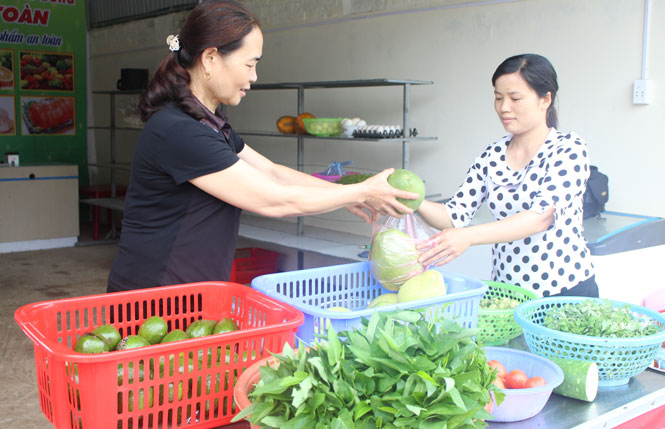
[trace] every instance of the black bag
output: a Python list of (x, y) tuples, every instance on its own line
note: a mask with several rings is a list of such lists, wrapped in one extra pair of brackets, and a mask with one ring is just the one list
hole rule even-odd
[(583, 219), (585, 219), (598, 216), (605, 209), (605, 205), (609, 199), (608, 176), (600, 172), (596, 166), (590, 165), (590, 175), (587, 182), (587, 187), (583, 197)]

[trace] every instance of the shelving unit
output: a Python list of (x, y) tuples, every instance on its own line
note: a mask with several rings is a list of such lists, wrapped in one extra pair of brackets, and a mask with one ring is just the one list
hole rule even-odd
[[(81, 203), (117, 211), (123, 211), (124, 198), (117, 196), (116, 170), (121, 170), (130, 171), (130, 164), (117, 162), (116, 154), (117, 146), (117, 140), (116, 131), (142, 131), (141, 127), (129, 127), (117, 126), (116, 115), (116, 96), (134, 96), (138, 95), (143, 91), (137, 90), (126, 90), (122, 91), (114, 90), (108, 91), (93, 91), (92, 95), (107, 95), (109, 99), (109, 126), (89, 126), (88, 129), (103, 130), (108, 130), (110, 134), (109, 137), (109, 149), (110, 163), (97, 162), (87, 164), (92, 167), (105, 168), (110, 169), (110, 183), (111, 193), (110, 197), (104, 198), (95, 198), (79, 199)], [(107, 238), (117, 238), (118, 234), (117, 230), (112, 218), (110, 219), (111, 229)]]
[[(362, 79), (356, 80), (299, 82), (292, 82), (252, 85), (252, 91), (261, 90), (297, 90), (297, 112), (301, 115), (305, 110), (305, 90), (325, 88), (331, 89), (340, 88), (385, 87), (402, 87), (402, 127), (405, 136), (396, 138), (354, 138), (343, 136), (321, 137), (310, 135), (282, 134), (276, 131), (248, 130), (235, 130), (239, 134), (245, 136), (256, 136), (274, 138), (288, 138), (297, 140), (297, 170), (304, 171), (305, 139), (319, 139), (339, 141), (378, 142), (393, 144), (401, 143), (402, 147), (401, 166), (408, 170), (410, 162), (410, 143), (436, 140), (436, 137), (416, 136), (409, 136), (411, 125), (410, 99), (412, 86), (431, 85), (431, 81), (379, 79)], [(314, 252), (325, 255), (358, 260), (363, 260), (356, 255), (367, 242), (367, 237), (314, 227), (308, 227), (307, 235), (304, 234), (303, 217), (298, 218), (296, 224), (270, 219), (260, 219), (249, 215), (244, 218), (239, 234), (244, 238), (280, 245), (296, 249), (298, 253), (298, 268), (304, 267), (303, 251)], [(110, 163), (97, 163), (89, 165), (111, 169), (112, 198), (87, 199), (81, 202), (121, 211), (123, 207), (122, 199), (115, 197), (115, 171), (122, 169), (129, 170), (129, 164), (118, 163), (115, 156), (116, 146), (116, 130), (133, 130), (140, 131), (140, 128), (118, 127), (115, 119), (116, 103), (116, 96), (138, 94), (140, 91), (96, 91), (92, 94), (109, 95), (110, 121), (109, 126), (95, 126), (90, 129), (108, 130), (110, 134)], [(295, 234), (288, 231), (296, 226)], [(113, 224), (111, 234), (116, 234)]]
[[(252, 91), (261, 90), (286, 90), (291, 89), (297, 91), (297, 114), (305, 113), (305, 89), (340, 88), (355, 88), (399, 86), (403, 87), (402, 118), (402, 127), (404, 136), (396, 138), (360, 138), (341, 136), (320, 137), (300, 134), (285, 134), (273, 131), (237, 130), (238, 134), (246, 136), (254, 136), (297, 139), (297, 169), (303, 172), (304, 162), (304, 139), (317, 139), (355, 141), (367, 141), (393, 143), (402, 142), (402, 168), (408, 169), (410, 161), (410, 149), (409, 144), (412, 142), (436, 140), (436, 137), (426, 137), (410, 136), (411, 124), (410, 99), (412, 86), (429, 85), (434, 83), (430, 81), (382, 79), (370, 79), (331, 81), (292, 82), (252, 85)], [(297, 221), (296, 236), (300, 238), (304, 233), (303, 217), (299, 217)], [(298, 269), (302, 268), (304, 264), (302, 251), (298, 249)], [(330, 243), (334, 247), (338, 243)], [(265, 235), (270, 235), (268, 230)]]

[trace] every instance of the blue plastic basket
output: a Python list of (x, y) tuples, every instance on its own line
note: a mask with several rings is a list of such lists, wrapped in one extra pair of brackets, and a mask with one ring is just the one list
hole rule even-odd
[(491, 412), (493, 417), (488, 421), (505, 422), (513, 422), (528, 419), (540, 413), (549, 399), (554, 388), (558, 387), (564, 380), (564, 373), (557, 364), (541, 356), (521, 350), (501, 347), (485, 347), (487, 360), (497, 360), (504, 366), (507, 372), (517, 369), (524, 371), (528, 377), (540, 376), (544, 378), (547, 383), (543, 386), (519, 389), (503, 389), (503, 393), (506, 395), (502, 404), (493, 408)]
[[(316, 340), (316, 334), (325, 335), (330, 324), (336, 332), (361, 327), (362, 318), (370, 318), (374, 311), (391, 311), (399, 309), (417, 309), (426, 308), (425, 315), (426, 320), (435, 320), (440, 317), (455, 321), (465, 328), (476, 328), (480, 301), (488, 287), (480, 280), (435, 268), (443, 274), (448, 291), (446, 295), (439, 297), (386, 306), (366, 308), (370, 301), (383, 293), (393, 292), (382, 287), (371, 274), (369, 262), (359, 262), (318, 268), (264, 275), (256, 278), (252, 282), (252, 287), (273, 298), (289, 304), (301, 310), (305, 317), (304, 324), (300, 326), (296, 335), (298, 339), (308, 344)], [(332, 307), (345, 307), (352, 311), (343, 312), (327, 310)]]
[(605, 299), (616, 307), (628, 306), (635, 316), (654, 323), (660, 328), (660, 332), (654, 335), (632, 338), (605, 338), (566, 333), (542, 326), (549, 310), (567, 304), (573, 304), (596, 298), (580, 297), (552, 297), (533, 300), (519, 305), (515, 311), (515, 319), (522, 328), (527, 345), (532, 352), (548, 358), (557, 357), (596, 362), (599, 370), (599, 386), (614, 386), (626, 384), (630, 378), (640, 373), (650, 365), (658, 354), (665, 339), (665, 317), (659, 313), (641, 306)]

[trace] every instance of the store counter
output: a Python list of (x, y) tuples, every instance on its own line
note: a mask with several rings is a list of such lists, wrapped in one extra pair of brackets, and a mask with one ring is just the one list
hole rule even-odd
[[(665, 427), (665, 372), (648, 368), (643, 372), (630, 379), (629, 383), (621, 386), (607, 387), (600, 387), (596, 399), (592, 402), (587, 402), (558, 395), (553, 393), (542, 411), (534, 417), (518, 422), (503, 423), (495, 422), (489, 422), (489, 428), (498, 429), (531, 429), (535, 428), (560, 429), (614, 428), (624, 424), (631, 425), (645, 416), (657, 414), (655, 418), (661, 422), (661, 426), (637, 425), (629, 427)], [(504, 346), (529, 351), (524, 339), (520, 336)]]
[(641, 305), (645, 297), (665, 287), (662, 280), (665, 274), (665, 219), (661, 218), (614, 212), (603, 212), (600, 217), (584, 220), (584, 232), (596, 271), (596, 280), (599, 287), (601, 297)]
[(0, 218), (2, 222), (0, 229), (0, 253), (73, 246), (77, 243), (79, 232), (78, 184), (78, 165), (69, 165), (39, 164), (41, 165), (0, 166)]

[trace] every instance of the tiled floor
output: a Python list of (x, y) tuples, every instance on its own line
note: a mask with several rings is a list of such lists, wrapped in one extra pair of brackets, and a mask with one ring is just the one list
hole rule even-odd
[[(33, 346), (31, 341), (21, 330), (14, 319), (15, 312), (19, 307), (36, 302), (95, 294), (105, 292), (107, 275), (116, 252), (117, 245), (112, 243), (90, 245), (92, 233), (90, 225), (83, 225), (81, 229), (80, 246), (69, 248), (0, 254), (0, 350), (0, 428), (33, 429), (47, 429), (53, 427), (41, 411), (37, 386)], [(244, 424), (225, 427), (230, 428), (250, 427)]]
[(15, 312), (20, 306), (40, 301), (94, 294), (105, 292), (108, 270), (116, 251), (116, 245), (112, 244), (86, 246), (36, 251), (0, 254), (0, 334), (3, 340), (0, 344), (0, 361), (3, 367), (0, 373), (0, 428), (32, 428), (37, 429), (53, 427), (40, 410), (32, 342), (21, 330), (14, 319)]

